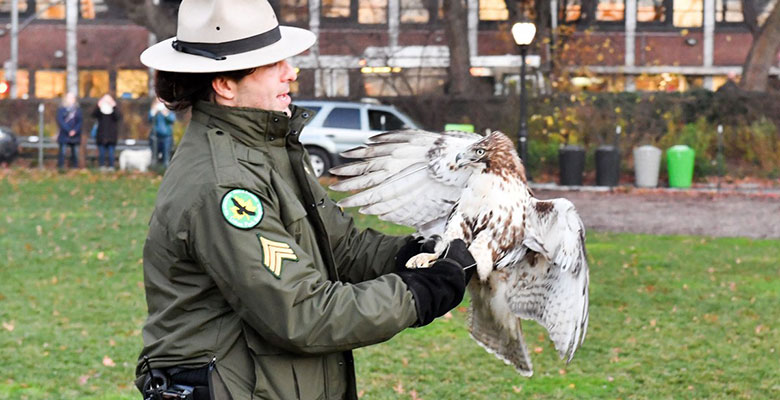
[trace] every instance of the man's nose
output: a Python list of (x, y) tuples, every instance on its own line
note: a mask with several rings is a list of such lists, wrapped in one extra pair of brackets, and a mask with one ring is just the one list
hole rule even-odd
[(291, 82), (296, 80), (297, 78), (297, 73), (295, 72), (295, 68), (294, 68), (289, 64), (287, 60), (283, 60), (282, 62), (282, 66), (281, 66), (283, 70), (282, 75), (282, 80), (285, 82)]

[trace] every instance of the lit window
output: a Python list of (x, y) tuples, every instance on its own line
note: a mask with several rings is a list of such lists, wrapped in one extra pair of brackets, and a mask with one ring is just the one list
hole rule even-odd
[(308, 0), (282, 0), (280, 7), (280, 14), (282, 22), (293, 23), (304, 23), (308, 21), (309, 17)]
[(701, 27), (703, 20), (703, 0), (673, 0), (673, 25), (676, 27)]
[(742, 0), (716, 0), (716, 22), (743, 22), (744, 18), (742, 8)]
[(637, 91), (652, 91), (673, 92), (684, 91), (688, 89), (688, 84), (685, 78), (681, 75), (665, 73), (658, 75), (640, 75), (635, 78), (635, 83)]
[(80, 14), (81, 18), (86, 19), (95, 19), (95, 0), (80, 0)]
[(574, 22), (579, 21), (582, 15), (582, 0), (570, 0), (560, 3), (563, 9), (563, 13), (562, 18), (563, 22)]
[(359, 0), (358, 17), (358, 22), (362, 24), (384, 24), (387, 20), (387, 0)]
[(483, 21), (503, 21), (507, 20), (509, 16), (509, 12), (507, 8), (505, 0), (479, 0), (479, 19)]
[(147, 95), (148, 93), (149, 78), (147, 70), (120, 70), (117, 72), (116, 83), (116, 93), (118, 98), (128, 98), (132, 99)]
[(415, 68), (413, 69), (404, 69), (403, 73), (381, 74), (362, 74), (363, 84), (366, 95), (371, 97), (390, 96), (403, 96), (427, 94), (444, 94), (443, 89), (446, 81), (447, 73), (445, 69), (433, 68)]
[(664, 1), (664, 0), (638, 0), (637, 9), (637, 22), (665, 22), (666, 7)]
[(108, 71), (102, 70), (97, 70), (93, 71), (87, 70), (79, 71), (79, 97), (84, 98), (98, 98), (109, 92), (109, 75)]
[(423, 24), (429, 22), (430, 18), (430, 13), (423, 0), (401, 0), (400, 5), (400, 19), (401, 23), (415, 24), (419, 23)]
[[(50, 0), (36, 0), (36, 13), (38, 14), (37, 19), (64, 19), (66, 10), (64, 2), (53, 5)], [(37, 87), (36, 90), (37, 93)]]
[(598, 0), (598, 3), (596, 13), (596, 20), (601, 21), (624, 21), (625, 5), (623, 0)]
[[(10, 13), (12, 8), (12, 0), (0, 0), (0, 12), (6, 13)], [(18, 0), (18, 9), (21, 14), (27, 11), (27, 0)]]
[(323, 0), (321, 5), (322, 9), (322, 15), (327, 18), (349, 18), (351, 13), (350, 0)]
[[(23, 99), (29, 98), (29, 71), (25, 70), (17, 70), (16, 74), (17, 90), (17, 97)], [(0, 68), (0, 80), (6, 80), (5, 76), (4, 71)], [(9, 90), (2, 98), (10, 98), (10, 87)]]
[(35, 82), (35, 98), (57, 98), (63, 96), (66, 90), (66, 71), (61, 71), (41, 70), (35, 72), (34, 76)]

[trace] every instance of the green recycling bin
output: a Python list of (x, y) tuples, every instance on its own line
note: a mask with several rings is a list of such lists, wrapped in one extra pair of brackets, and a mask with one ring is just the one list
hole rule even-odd
[(669, 181), (669, 186), (676, 188), (690, 188), (692, 181), (694, 166), (695, 151), (687, 145), (675, 145), (667, 150), (667, 157)]

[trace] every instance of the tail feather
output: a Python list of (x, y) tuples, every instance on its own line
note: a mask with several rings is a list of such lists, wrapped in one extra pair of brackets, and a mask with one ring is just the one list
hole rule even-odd
[[(472, 298), (469, 322), (469, 329), (472, 338), (487, 351), (508, 364), (514, 366), (521, 375), (528, 377), (533, 375), (533, 367), (527, 347), (522, 335), (521, 321), (516, 319), (517, 327), (513, 330), (507, 329), (496, 320), (489, 306), (489, 297), (483, 299), (477, 292), (478, 290), (471, 290)], [(474, 283), (469, 288), (473, 289)]]

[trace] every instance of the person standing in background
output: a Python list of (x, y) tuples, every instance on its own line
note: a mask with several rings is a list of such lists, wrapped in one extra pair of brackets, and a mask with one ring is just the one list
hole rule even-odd
[(98, 164), (101, 169), (114, 169), (115, 150), (118, 139), (118, 133), (119, 123), (122, 117), (115, 100), (109, 94), (105, 94), (98, 102), (96, 107), (92, 114), (95, 119), (97, 124), (96, 141), (99, 153), (98, 158)]
[(56, 119), (59, 130), (57, 141), (59, 145), (59, 150), (57, 166), (60, 169), (64, 168), (66, 146), (70, 147), (71, 152), (70, 163), (70, 167), (75, 169), (78, 165), (78, 155), (77, 146), (79, 146), (81, 138), (82, 120), (82, 114), (78, 104), (75, 93), (67, 93), (64, 97), (61, 107), (57, 111)]
[[(173, 146), (173, 125), (176, 120), (175, 114), (165, 107), (163, 103), (156, 99), (154, 100), (149, 116), (149, 121), (152, 126), (151, 141), (153, 148), (153, 160), (159, 160), (161, 155), (163, 165), (166, 169), (169, 163), (171, 151)], [(157, 144), (154, 146), (155, 140)]]

